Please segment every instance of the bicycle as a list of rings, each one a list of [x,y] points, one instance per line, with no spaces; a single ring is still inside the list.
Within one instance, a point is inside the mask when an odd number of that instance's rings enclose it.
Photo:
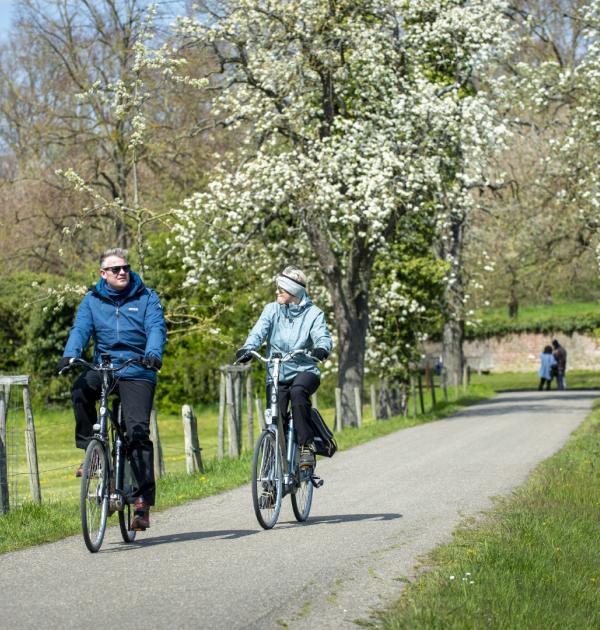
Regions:
[[[252,473],[252,492],[254,511],[260,525],[265,529],[272,529],[279,518],[283,497],[290,493],[293,512],[297,521],[302,522],[307,521],[312,504],[313,489],[321,487],[324,481],[314,474],[314,468],[299,468],[299,449],[297,444],[292,413],[290,411],[286,437],[283,425],[283,420],[280,416],[278,402],[278,380],[281,363],[288,361],[301,354],[311,355],[303,349],[285,354],[275,353],[269,359],[254,351],[248,351],[251,355],[264,363],[273,365],[273,381],[270,397],[270,406],[265,415],[265,428],[259,436],[254,451]]]
[[[131,494],[134,484],[128,453],[127,436],[122,422],[120,401],[116,400],[111,411],[107,401],[117,379],[116,374],[131,364],[141,364],[141,360],[137,358],[128,359],[116,368],[112,363],[110,355],[102,353],[100,364],[94,364],[75,357],[61,373],[77,366],[85,367],[101,373],[102,379],[98,421],[93,427],[94,433],[88,444],[84,458],[80,492],[80,510],[84,542],[91,553],[99,551],[103,541],[108,517],[117,511],[122,540],[127,543],[134,542],[137,532],[131,529],[132,506],[133,500]]]

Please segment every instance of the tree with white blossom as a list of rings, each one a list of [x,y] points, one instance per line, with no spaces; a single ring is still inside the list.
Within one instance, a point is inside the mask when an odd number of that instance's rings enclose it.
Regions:
[[[473,76],[484,69],[509,43],[505,35],[503,3],[489,0],[231,0],[193,19],[182,20],[180,26],[188,45],[210,48],[220,62],[220,69],[209,78],[224,125],[238,129],[242,154],[226,160],[206,189],[187,199],[180,209],[173,250],[182,256],[189,284],[210,283],[216,288],[230,286],[233,271],[244,269],[246,282],[255,272],[274,272],[293,252],[296,262],[318,265],[335,316],[339,375],[345,424],[356,424],[352,390],[362,385],[369,318],[370,290],[375,260],[397,239],[411,239],[411,226],[430,225],[454,203],[466,203],[465,190],[480,176],[494,131],[494,113],[484,99],[467,89]],[[460,144],[460,161],[452,152]]]

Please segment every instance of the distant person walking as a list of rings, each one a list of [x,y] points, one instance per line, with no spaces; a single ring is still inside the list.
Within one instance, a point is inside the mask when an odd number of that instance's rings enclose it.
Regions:
[[[556,362],[557,389],[562,390],[566,389],[565,375],[566,371],[567,353],[564,347],[560,345],[559,341],[555,339],[552,341],[553,351],[553,355]]]
[[[546,345],[540,356],[540,367],[538,373],[540,377],[540,382],[538,388],[540,391],[544,389],[544,384],[546,390],[550,390],[550,388],[552,377],[552,367],[556,365],[556,360],[553,355],[552,346]]]

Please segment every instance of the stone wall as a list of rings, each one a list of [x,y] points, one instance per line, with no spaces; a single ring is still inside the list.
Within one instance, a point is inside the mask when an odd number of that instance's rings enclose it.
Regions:
[[[470,366],[475,369],[482,370],[492,370],[497,372],[516,371],[537,371],[539,364],[539,356],[545,346],[550,345],[553,338],[545,335],[532,333],[523,333],[497,337],[492,337],[484,340],[468,341],[464,343],[464,352]],[[577,333],[570,335],[555,335],[558,340],[567,352],[567,369],[589,369],[596,370],[600,369],[600,344],[594,337]],[[426,348],[427,354],[436,356],[441,353],[441,343],[429,343]]]

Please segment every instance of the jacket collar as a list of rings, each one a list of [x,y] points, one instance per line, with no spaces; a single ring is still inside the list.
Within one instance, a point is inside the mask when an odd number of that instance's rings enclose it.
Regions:
[[[97,283],[93,289],[93,292],[100,297],[108,300],[112,302],[121,302],[137,294],[143,290],[145,286],[139,275],[132,271],[130,274],[130,282],[127,288],[117,294],[111,293],[105,279],[101,278]]]

